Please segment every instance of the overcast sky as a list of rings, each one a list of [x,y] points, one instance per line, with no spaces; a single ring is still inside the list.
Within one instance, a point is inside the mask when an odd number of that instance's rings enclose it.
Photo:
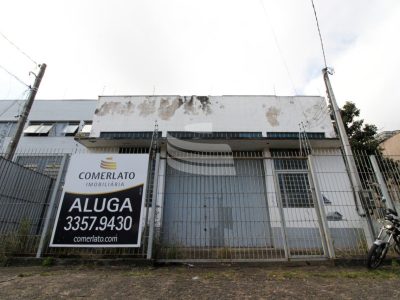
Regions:
[[[321,72],[323,61],[314,17],[310,0],[99,0],[0,0],[0,31],[38,62],[46,62],[48,67],[37,97],[41,99],[95,99],[100,95],[170,94],[175,95],[226,95],[230,94],[305,95],[325,95]],[[400,129],[400,91],[397,71],[400,67],[400,0],[315,0],[327,54],[328,65],[336,70],[331,82],[340,106],[347,100],[355,102],[362,111],[362,117],[382,130]],[[36,66],[0,36],[0,64],[12,72],[25,82],[31,84],[34,79],[27,74]],[[24,93],[24,86],[0,69],[0,99],[16,99]]]

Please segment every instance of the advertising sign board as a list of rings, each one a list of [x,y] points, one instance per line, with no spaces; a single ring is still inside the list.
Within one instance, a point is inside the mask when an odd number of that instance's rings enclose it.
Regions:
[[[72,156],[67,173],[62,196],[57,213],[50,244],[51,247],[140,247],[143,220],[144,202],[148,165],[148,154],[77,154]]]

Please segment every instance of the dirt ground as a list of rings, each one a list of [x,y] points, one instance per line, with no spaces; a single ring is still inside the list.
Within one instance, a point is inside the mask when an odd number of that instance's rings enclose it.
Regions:
[[[62,299],[66,298],[127,299],[241,299],[261,298],[276,299],[347,299],[400,298],[400,266],[388,266],[376,271],[368,271],[363,267],[306,266],[296,267],[278,267],[274,266],[252,267],[245,266],[191,267],[187,266],[151,267],[92,267],[88,266],[70,267],[52,266],[54,267],[6,267],[0,268],[0,299]]]

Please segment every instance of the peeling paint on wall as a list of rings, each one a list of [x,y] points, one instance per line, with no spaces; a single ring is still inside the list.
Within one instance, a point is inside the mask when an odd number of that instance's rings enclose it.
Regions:
[[[201,108],[206,115],[210,114],[212,112],[211,107],[211,103],[209,97],[205,96],[198,96],[196,97],[199,102],[200,102],[201,106]]]
[[[145,100],[138,105],[139,115],[142,116],[147,116],[154,113],[156,110],[156,100],[154,99],[150,99],[148,96]]]
[[[168,99],[163,99],[165,98],[161,99],[159,108],[158,109],[158,113],[159,117],[163,120],[169,120],[175,113],[175,112],[182,104],[183,103],[181,98],[176,98],[170,102],[170,100]]]
[[[189,97],[184,97],[183,104],[184,102],[184,113],[186,114],[197,115],[201,112],[202,112],[207,115],[212,113],[211,104],[209,97],[205,96],[193,96]]]
[[[197,115],[198,113],[195,106],[194,101],[194,96],[188,97],[184,96],[183,98],[184,108],[184,113],[187,114]]]
[[[132,114],[134,111],[135,105],[130,101],[129,101],[125,103],[110,101],[112,102],[106,102],[101,105],[101,107],[95,110],[95,115],[102,116],[109,114],[116,114],[127,115],[125,116]]]
[[[327,137],[334,136],[334,131],[328,114],[326,114],[327,108],[323,98],[317,97],[303,97],[295,98],[294,105],[289,102],[293,99],[289,97],[261,96],[184,96],[174,95],[157,96],[147,95],[145,96],[118,96],[100,97],[93,123],[94,123],[92,136],[97,136],[102,131],[146,131],[154,129],[154,119],[159,121],[160,131],[179,131],[186,130],[186,125],[197,123],[208,122],[212,123],[214,131],[242,131],[255,132],[267,130],[273,132],[286,132],[298,131],[298,123],[307,121],[311,122],[310,132],[325,132]]]
[[[275,107],[270,107],[266,113],[266,117],[270,125],[274,127],[279,126],[279,123],[277,117],[280,115],[281,111],[281,110]]]

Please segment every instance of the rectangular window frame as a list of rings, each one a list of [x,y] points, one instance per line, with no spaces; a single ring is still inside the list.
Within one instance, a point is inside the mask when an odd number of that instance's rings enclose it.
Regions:
[[[315,203],[311,188],[311,182],[309,175],[307,160],[301,157],[284,157],[276,155],[274,159],[274,166],[276,177],[277,187],[283,208],[315,208]],[[294,179],[297,175],[298,179]]]
[[[302,171],[298,170],[292,171],[276,171],[277,183],[280,197],[283,208],[314,208],[315,206],[313,195],[311,189],[309,175],[307,171]],[[299,178],[294,179],[296,175]],[[288,187],[288,183],[291,185]]]

